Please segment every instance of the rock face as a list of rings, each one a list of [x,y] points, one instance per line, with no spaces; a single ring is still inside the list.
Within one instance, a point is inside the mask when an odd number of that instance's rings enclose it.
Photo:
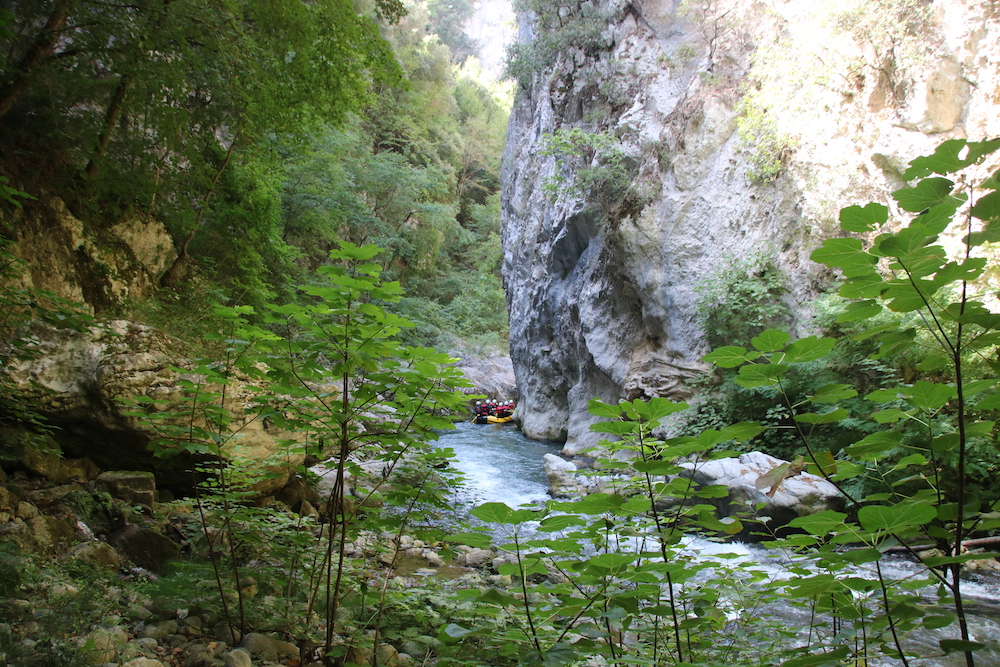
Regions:
[[[828,279],[807,257],[820,240],[836,233],[839,208],[875,200],[892,204],[886,193],[903,185],[899,175],[911,158],[928,153],[943,139],[963,136],[975,141],[999,135],[1000,23],[995,6],[946,0],[932,4],[916,23],[917,38],[902,34],[896,60],[888,62],[864,40],[865,26],[839,30],[837,3],[722,0],[701,13],[677,14],[675,1],[602,1],[591,3],[609,17],[598,44],[581,48],[569,42],[519,90],[511,118],[502,176],[504,272],[511,326],[511,355],[520,393],[518,416],[528,437],[566,440],[565,453],[576,453],[595,442],[585,404],[590,398],[687,397],[687,380],[705,369],[699,358],[708,350],[696,309],[700,287],[732,258],[757,253],[767,256],[788,276],[784,299],[797,334],[809,330],[809,302]],[[624,189],[592,178],[609,163],[590,149],[563,159],[546,149],[548,135],[573,128],[615,139],[630,186]],[[531,16],[521,16],[521,43],[533,40]],[[588,168],[592,185],[580,185]]]
[[[492,356],[483,358],[464,357],[458,362],[457,366],[473,386],[466,393],[482,394],[491,399],[498,400],[516,398],[516,384],[511,359],[506,356]]]
[[[11,227],[16,230],[12,252],[28,269],[21,280],[22,286],[49,291],[72,302],[85,303],[98,311],[127,301],[147,298],[152,294],[160,276],[176,255],[171,237],[160,222],[136,216],[123,218],[109,225],[101,239],[87,233],[84,223],[72,214],[60,198],[49,197],[25,204],[24,209],[16,213]]]
[[[154,410],[164,410],[181,405],[184,398],[179,382],[183,379],[198,381],[198,376],[173,369],[178,359],[169,351],[167,337],[151,328],[124,321],[112,321],[106,326],[79,332],[38,326],[33,333],[38,353],[34,359],[9,370],[11,377],[58,429],[53,432],[53,439],[67,456],[79,456],[105,470],[155,470],[160,486],[176,492],[184,492],[192,486],[189,457],[153,459],[148,449],[149,442],[161,435],[153,423],[130,413],[129,399],[143,396],[165,401]],[[231,431],[240,433],[223,447],[224,455],[258,462],[288,451],[281,441],[300,437],[276,428],[248,412],[253,400],[252,392],[236,379],[227,390],[226,406],[234,418]],[[263,477],[253,488],[258,496],[268,495],[283,487],[289,478],[289,467],[303,463],[304,454],[290,454],[283,465],[270,466],[276,477]],[[67,477],[80,476],[88,469],[82,464],[73,467],[63,462]],[[136,489],[135,503],[146,504],[152,500],[150,490]]]

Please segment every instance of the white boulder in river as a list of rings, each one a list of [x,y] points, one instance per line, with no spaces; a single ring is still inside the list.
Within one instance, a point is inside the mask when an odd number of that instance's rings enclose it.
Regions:
[[[735,458],[726,458],[698,463],[682,463],[682,476],[691,478],[697,488],[713,485],[727,486],[729,492],[727,496],[711,500],[718,508],[718,516],[758,517],[772,529],[779,528],[798,516],[803,516],[830,509],[841,510],[844,505],[844,499],[833,484],[813,474],[793,471],[770,484],[768,475],[788,462],[761,452],[750,452]],[[554,497],[572,497],[592,493],[613,491],[615,479],[607,476],[587,476],[580,474],[577,464],[554,454],[545,454],[545,468],[550,484],[550,494]],[[749,532],[759,530],[758,525],[746,527],[741,537],[750,537]]]
[[[770,517],[766,524],[773,529],[785,525],[794,518],[830,509],[841,510],[844,505],[844,499],[833,484],[818,476],[805,472],[790,474],[773,485],[762,480],[766,475],[788,462],[761,452],[750,452],[735,458],[725,458],[699,463],[685,463],[680,465],[687,470],[682,475],[689,477],[699,486],[724,485],[729,489],[729,496],[714,500],[724,516],[747,516]]]

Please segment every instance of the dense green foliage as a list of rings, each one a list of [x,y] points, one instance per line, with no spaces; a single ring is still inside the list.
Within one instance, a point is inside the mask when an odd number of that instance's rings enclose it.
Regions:
[[[406,285],[421,317],[413,340],[444,345],[504,343],[506,333],[499,279],[498,253],[498,210],[490,200],[499,188],[499,165],[509,100],[498,85],[488,81],[466,50],[459,57],[429,29],[440,28],[457,45],[460,20],[435,3],[382,1],[357,6],[349,0],[260,2],[253,1],[150,0],[118,8],[87,0],[52,0],[41,3],[7,2],[9,30],[0,35],[0,49],[9,56],[0,72],[0,175],[2,187],[61,196],[94,237],[123,217],[163,220],[175,240],[179,258],[163,277],[159,305],[169,319],[194,310],[190,305],[213,300],[255,306],[294,295],[294,286],[310,275],[339,240],[377,244],[389,250],[383,269]],[[452,302],[475,293],[485,314]],[[471,292],[467,276],[475,271],[478,283]]]
[[[210,457],[200,470],[208,479],[197,494],[194,532],[201,534],[217,590],[216,600],[229,627],[242,633],[264,621],[248,609],[244,597],[246,576],[282,591],[283,629],[304,645],[323,645],[322,655],[331,660],[362,640],[334,638],[334,622],[347,598],[357,593],[358,573],[345,563],[348,546],[364,531],[402,530],[408,516],[361,513],[364,507],[432,505],[439,479],[435,470],[448,456],[430,447],[438,429],[453,428],[447,415],[467,401],[458,388],[469,386],[447,355],[425,348],[400,346],[398,332],[413,325],[383,308],[401,298],[399,283],[381,281],[381,267],[371,261],[380,249],[343,243],[319,271],[321,279],[302,287],[304,302],[268,305],[265,319],[271,330],[251,324],[251,307],[220,308],[216,317],[221,330],[213,337],[223,346],[220,358],[199,361],[178,383],[178,393],[160,398],[140,396],[133,399],[131,415],[147,422],[162,435],[150,444],[156,457]],[[322,461],[329,468],[322,526],[313,537],[314,522],[307,519],[293,520],[246,505],[254,484],[266,475],[277,475],[302,462],[306,456]],[[268,461],[242,453],[241,437],[250,422],[262,420],[295,436]],[[238,381],[244,402],[248,402],[247,414],[234,414],[230,397]],[[349,495],[348,481],[363,478],[372,486],[361,498]],[[250,545],[261,564],[249,569],[238,545]],[[325,635],[317,636],[308,622],[316,611],[325,621]],[[361,466],[377,463],[382,473],[371,480]]]

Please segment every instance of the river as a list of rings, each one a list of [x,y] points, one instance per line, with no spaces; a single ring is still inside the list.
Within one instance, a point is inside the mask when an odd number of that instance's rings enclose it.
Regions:
[[[455,467],[465,476],[465,487],[456,494],[456,501],[471,506],[487,502],[502,502],[512,507],[541,503],[548,499],[548,482],[543,466],[545,453],[558,453],[560,445],[529,440],[513,425],[477,425],[460,422],[455,431],[443,431],[436,446],[455,450]],[[987,645],[987,649],[976,653],[978,667],[1000,667],[1000,580],[976,577],[962,584],[971,618],[970,626],[974,639]],[[694,537],[687,540],[688,549],[704,558],[714,559],[723,554],[733,554],[742,567],[761,569],[772,579],[791,579],[790,560],[758,545],[735,543],[724,544]],[[923,655],[939,656],[911,662],[915,665],[941,667],[964,667],[964,654],[940,655],[937,640],[956,636],[952,629],[932,631],[917,630],[907,637],[907,648]],[[919,567],[903,558],[886,557],[882,562],[883,571],[892,579],[903,579],[918,573]],[[809,620],[800,609],[790,607],[777,612],[791,624],[808,625]],[[933,598],[932,591],[927,591],[926,600],[929,605]],[[869,577],[871,573],[858,569],[857,575]],[[883,664],[899,664],[899,661],[888,661]],[[725,560],[732,562],[734,556],[726,556]]]

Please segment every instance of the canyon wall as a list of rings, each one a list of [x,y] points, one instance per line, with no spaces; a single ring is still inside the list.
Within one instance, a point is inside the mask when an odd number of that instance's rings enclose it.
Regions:
[[[677,3],[664,0],[602,2],[568,6],[557,19],[562,24],[602,22],[597,39],[549,41],[548,57],[523,76],[511,118],[502,177],[504,268],[511,327],[511,353],[520,393],[518,416],[529,438],[565,440],[565,453],[575,453],[595,443],[586,401],[659,396],[681,399],[690,396],[689,381],[706,369],[700,359],[708,349],[698,311],[699,289],[742,256],[765,256],[787,277],[783,299],[796,335],[811,331],[811,301],[832,280],[808,256],[823,239],[840,233],[836,214],[843,206],[878,201],[893,206],[889,193],[904,185],[900,175],[910,160],[949,138],[983,139],[1000,136],[1000,7],[990,2],[880,0],[851,7],[843,3],[727,0]],[[536,14],[521,14],[519,44],[527,47],[545,37]],[[601,146],[601,137],[613,138],[614,147]]]

